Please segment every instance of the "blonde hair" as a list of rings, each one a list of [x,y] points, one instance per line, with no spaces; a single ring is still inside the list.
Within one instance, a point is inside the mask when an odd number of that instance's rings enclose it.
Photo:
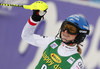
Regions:
[[[81,46],[79,45],[84,46],[80,44],[77,44],[77,50],[79,54],[82,54],[82,49],[79,47]]]

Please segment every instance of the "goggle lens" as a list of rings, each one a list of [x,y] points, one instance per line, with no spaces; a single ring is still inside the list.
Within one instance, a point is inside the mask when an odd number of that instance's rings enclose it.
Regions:
[[[69,34],[70,34],[74,35],[78,33],[78,31],[77,27],[74,26],[70,24],[66,24],[63,28],[62,31],[63,31],[67,30]]]

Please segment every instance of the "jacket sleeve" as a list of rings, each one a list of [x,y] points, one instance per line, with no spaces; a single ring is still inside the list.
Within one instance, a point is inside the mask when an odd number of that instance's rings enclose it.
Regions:
[[[71,68],[72,69],[84,69],[84,65],[81,59],[78,59],[73,65]]]
[[[37,24],[40,22],[36,22],[31,19],[31,16],[30,18],[27,22],[23,29],[21,36],[23,40],[24,40],[28,43],[35,46],[40,47],[45,49],[48,45],[50,42],[51,42],[56,38],[52,37],[48,37],[42,36],[35,34],[34,35],[35,28],[36,30]]]

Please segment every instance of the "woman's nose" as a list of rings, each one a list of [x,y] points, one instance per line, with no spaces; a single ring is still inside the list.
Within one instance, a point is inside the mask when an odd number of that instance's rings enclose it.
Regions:
[[[63,32],[69,34],[67,30],[66,30]]]

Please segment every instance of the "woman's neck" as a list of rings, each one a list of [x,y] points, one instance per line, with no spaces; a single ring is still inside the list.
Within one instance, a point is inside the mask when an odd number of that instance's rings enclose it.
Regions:
[[[65,44],[72,47],[76,45],[77,44]]]

